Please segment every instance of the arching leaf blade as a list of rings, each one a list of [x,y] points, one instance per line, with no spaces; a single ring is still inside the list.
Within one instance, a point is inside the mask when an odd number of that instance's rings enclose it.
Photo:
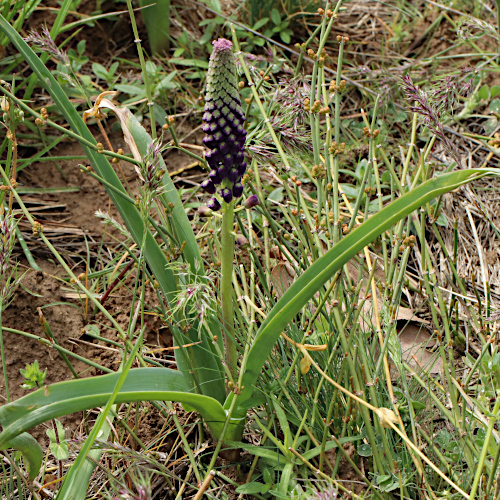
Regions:
[[[39,473],[43,458],[43,450],[36,440],[29,434],[25,432],[12,438],[1,446],[0,450],[4,450],[10,448],[12,448],[20,451],[25,461],[28,471],[29,480],[33,481]]]
[[[0,448],[5,447],[12,439],[35,426],[48,420],[72,413],[106,405],[121,373],[106,375],[57,383],[38,390],[0,408],[0,422],[4,431],[0,434]],[[213,398],[190,392],[185,378],[180,372],[165,368],[138,368],[130,371],[121,390],[115,400],[116,404],[137,401],[176,401],[190,405],[202,416],[211,430],[215,438],[219,437],[226,419],[226,415],[220,403]]]
[[[244,389],[239,397],[239,404],[245,406],[245,402],[250,399],[262,369],[269,355],[280,335],[302,308],[321,288],[330,279],[351,259],[367,245],[400,220],[407,216],[415,210],[439,196],[453,190],[466,183],[488,174],[499,174],[491,169],[473,169],[447,173],[429,180],[399,198],[384,208],[346,236],[323,256],[316,261],[291,285],[274,307],[261,326],[250,349],[242,383]],[[237,415],[244,414],[242,409]]]

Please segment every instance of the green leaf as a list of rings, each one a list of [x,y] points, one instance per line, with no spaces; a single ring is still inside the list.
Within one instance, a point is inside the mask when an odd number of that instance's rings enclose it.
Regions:
[[[274,464],[276,464],[279,462],[285,462],[286,460],[284,456],[276,452],[262,446],[257,446],[244,443],[236,441],[225,441],[225,445],[229,447],[241,448],[247,451],[253,455],[264,458],[270,461]]]
[[[301,275],[295,281],[276,304],[260,327],[248,354],[247,362],[242,381],[244,388],[238,399],[244,403],[251,397],[261,371],[278,338],[287,326],[307,303],[344,265],[367,245],[397,222],[433,199],[470,181],[488,174],[498,173],[493,169],[471,169],[444,174],[427,181],[393,202],[374,215],[346,236],[322,257],[317,260]],[[244,411],[237,411],[237,415],[243,415]]]
[[[358,446],[357,451],[358,455],[362,456],[363,457],[368,457],[372,456],[372,449],[370,445],[366,443],[365,443]]]
[[[492,135],[497,128],[498,126],[498,119],[494,116],[489,118],[482,124],[484,128],[485,134],[489,136]]]
[[[291,435],[290,427],[287,418],[283,409],[280,405],[278,401],[272,397],[270,398],[279,421],[281,429],[284,435],[283,445],[287,451],[291,443],[290,441]]]
[[[293,474],[293,470],[294,464],[292,463],[287,463],[283,469],[280,479],[279,484],[278,490],[279,492],[284,494],[288,492],[289,490],[289,486],[292,479]]]
[[[28,469],[30,482],[34,480],[38,474],[43,460],[43,450],[36,440],[28,433],[24,432],[16,436],[5,442],[0,446],[0,450],[4,450],[12,448],[20,451]]]
[[[266,24],[269,20],[269,18],[267,17],[263,17],[265,18],[262,18],[255,23],[252,29],[255,31],[257,31]]]
[[[309,461],[317,456],[321,453],[321,446],[317,446],[302,454],[303,458]],[[361,440],[363,436],[350,436],[339,439],[339,441],[342,445],[348,442],[353,442]],[[325,445],[324,451],[328,451],[337,447],[336,441],[328,441]]]
[[[491,112],[500,113],[500,99],[494,99],[490,102],[489,107],[489,108]]]
[[[280,25],[281,21],[281,16],[279,12],[276,8],[273,8],[271,11],[270,15],[271,19],[276,26]]]
[[[146,95],[146,91],[144,86],[137,86],[126,84],[116,84],[115,83],[114,88],[119,91],[130,95],[139,96]]]
[[[147,74],[153,76],[157,73],[157,68],[156,64],[151,61],[146,61],[145,66]]]
[[[13,438],[39,424],[61,416],[106,405],[121,373],[106,375],[57,383],[31,393],[13,402],[0,407],[0,422],[4,431],[0,434],[0,449],[6,449]],[[122,387],[115,400],[116,404],[127,402],[160,400],[165,401],[176,401],[189,404],[203,417],[216,439],[220,435],[226,419],[225,411],[218,401],[207,396],[191,393],[185,377],[180,372],[165,368],[138,368],[129,371]]]
[[[51,441],[50,445],[50,449],[54,457],[59,460],[65,460],[69,458],[69,451],[67,443],[65,441],[60,443],[54,442]]]
[[[53,428],[47,429],[46,433],[50,440],[50,448],[53,455],[56,459],[60,460],[64,460],[68,459],[69,455],[69,451],[67,441],[66,443],[65,431],[60,421],[58,420],[53,420],[56,422],[57,432],[57,439],[56,436],[56,432]]]
[[[173,78],[177,75],[177,71],[172,71],[172,72],[160,81],[159,86],[164,89],[173,89],[177,87],[177,84],[174,82],[172,82]]]
[[[252,483],[247,483],[240,486],[235,489],[236,493],[241,494],[247,494],[252,495],[259,494],[263,494],[269,491],[270,485],[265,484],[256,482],[250,482]]]
[[[267,200],[273,201],[278,203],[282,202],[284,198],[283,191],[283,187],[279,187],[275,189],[267,196]]]
[[[440,213],[436,221],[436,224],[442,227],[446,227],[448,226],[448,222],[446,216],[442,213]]]
[[[162,53],[168,51],[170,43],[170,20],[171,16],[170,7],[170,0],[156,0],[156,2],[151,2],[148,0],[139,0],[138,4],[142,7],[148,7],[141,10],[148,36],[151,49],[153,53]]]
[[[93,63],[92,65],[92,69],[95,75],[101,79],[105,81],[106,81],[108,77],[108,73],[104,66],[98,63]]]
[[[484,100],[488,100],[490,97],[490,93],[489,88],[487,84],[485,84],[479,89],[478,94],[479,99]]]
[[[280,37],[282,41],[286,44],[289,44],[291,41],[290,30],[285,30],[287,31],[281,31],[280,33]]]
[[[208,62],[204,60],[191,59],[175,58],[171,58],[169,61],[170,63],[179,65],[184,66],[192,66],[201,68],[206,69],[208,69]]]
[[[490,93],[492,98],[494,98],[499,95],[500,95],[500,86],[492,86],[490,89]]]
[[[77,51],[78,55],[82,56],[83,55],[85,51],[86,41],[87,40],[83,39],[79,41],[77,45]]]

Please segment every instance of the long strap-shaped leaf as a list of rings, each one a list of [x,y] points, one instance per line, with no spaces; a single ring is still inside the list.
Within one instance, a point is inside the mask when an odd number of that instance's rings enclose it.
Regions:
[[[4,431],[0,434],[0,449],[7,447],[13,438],[41,423],[60,416],[105,405],[114,389],[120,373],[57,383],[38,390],[0,408],[0,422]],[[211,397],[190,393],[185,378],[180,372],[166,368],[137,368],[129,372],[124,384],[115,400],[116,404],[137,401],[176,401],[187,404],[195,409],[205,420],[215,438],[220,436],[226,417],[225,411],[218,401]]]
[[[188,332],[181,334],[183,338],[177,339],[181,345],[190,345],[175,350],[175,357],[178,369],[191,378],[190,374],[195,371],[198,384],[202,393],[215,398],[222,403],[225,398],[224,372],[214,347],[205,336],[199,336],[197,328],[193,327]],[[200,256],[198,247],[192,227],[186,215],[177,190],[167,172],[162,179],[165,189],[164,195],[167,203],[173,202],[172,216],[171,221],[176,234],[181,243],[185,243],[184,254],[194,274],[203,275],[204,271]],[[141,155],[146,156],[148,146],[153,140],[144,128],[130,112],[125,124],[129,130]],[[222,337],[219,325],[212,321],[211,326],[213,335],[219,338],[222,346]],[[189,358],[189,363],[186,363],[185,355]]]
[[[441,175],[425,182],[418,187],[396,200],[369,219],[345,237],[322,257],[309,267],[291,286],[273,308],[260,328],[249,352],[242,383],[244,389],[239,397],[239,404],[245,407],[244,403],[250,399],[259,375],[279,336],[303,307],[337,271],[367,245],[400,220],[433,199],[472,180],[488,174],[499,174],[499,172],[489,169],[476,169],[459,171]],[[244,417],[244,409],[237,412],[240,417]]]

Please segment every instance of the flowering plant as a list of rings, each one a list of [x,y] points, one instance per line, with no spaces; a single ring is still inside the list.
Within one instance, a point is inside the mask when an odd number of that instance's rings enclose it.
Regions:
[[[246,136],[246,131],[243,126],[245,119],[239,96],[232,42],[222,38],[213,42],[213,50],[209,64],[205,102],[204,124],[202,128],[206,134],[203,141],[210,149],[205,156],[211,168],[208,178],[202,183],[202,187],[210,194],[216,194],[217,186],[221,186],[220,195],[224,202],[229,203],[234,199],[241,197],[243,190],[241,180],[248,166],[244,160],[244,148]],[[218,210],[221,206],[217,197],[213,197],[206,205],[213,210]]]

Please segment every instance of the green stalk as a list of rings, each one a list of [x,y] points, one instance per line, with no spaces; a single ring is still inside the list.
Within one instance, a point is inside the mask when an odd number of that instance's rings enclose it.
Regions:
[[[234,250],[234,238],[233,234],[234,216],[234,205],[232,201],[229,203],[224,203],[224,209],[222,218],[221,237],[221,280],[220,287],[222,307],[223,325],[223,332],[225,351],[225,360],[234,379],[237,375],[237,363],[238,359],[236,343],[234,333],[234,323],[232,299],[233,290],[232,287],[232,281]]]
[[[497,391],[495,405],[492,413],[484,440],[483,448],[482,448],[480,457],[477,465],[473,483],[472,486],[469,497],[469,500],[474,500],[479,484],[483,471],[484,462],[488,453],[489,445],[493,430],[497,421],[500,408],[500,391]]]
[[[497,8],[497,28],[500,35],[500,0],[496,0]]]
[[[155,119],[153,109],[153,104],[152,97],[151,88],[145,62],[144,55],[138,31],[134,13],[132,5],[131,0],[127,0],[127,4],[128,8],[133,31],[134,37],[134,41],[136,44],[141,66],[142,73],[147,97],[147,104],[149,109],[149,113],[151,128],[151,134],[154,140],[156,137],[156,130]]]

